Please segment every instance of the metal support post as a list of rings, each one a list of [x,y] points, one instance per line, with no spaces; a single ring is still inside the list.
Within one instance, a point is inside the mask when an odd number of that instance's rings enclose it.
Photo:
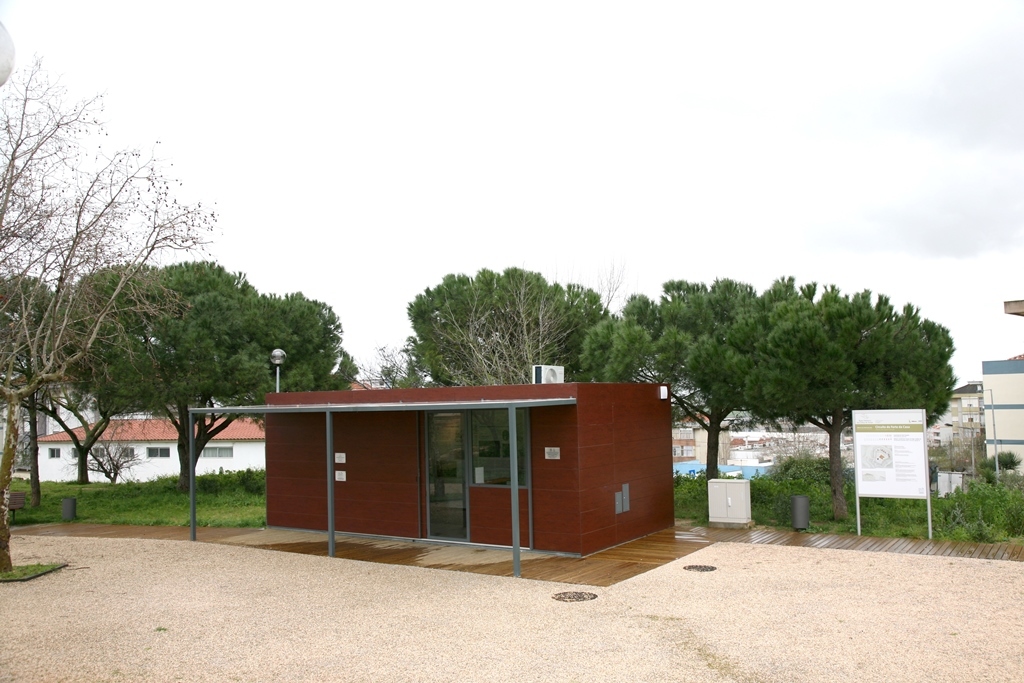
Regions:
[[[333,427],[332,414],[328,411],[325,412],[326,420],[326,445],[327,481],[327,498],[328,518],[327,522],[328,540],[328,557],[335,557],[336,552],[335,535],[335,483],[333,449]]]
[[[193,413],[189,409],[188,414],[189,436],[189,479],[190,501],[190,541],[196,541],[197,531],[196,498],[196,492],[195,471],[196,467],[195,444],[195,418]]]
[[[519,499],[517,431],[516,411],[515,407],[509,407],[508,411],[510,450],[510,470],[512,529],[513,575],[517,578],[521,576],[520,543]]]

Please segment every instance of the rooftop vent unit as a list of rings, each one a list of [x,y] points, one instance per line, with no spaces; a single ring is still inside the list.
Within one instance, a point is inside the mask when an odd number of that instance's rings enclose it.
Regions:
[[[537,365],[533,365],[533,384],[545,384],[564,383],[564,366]]]

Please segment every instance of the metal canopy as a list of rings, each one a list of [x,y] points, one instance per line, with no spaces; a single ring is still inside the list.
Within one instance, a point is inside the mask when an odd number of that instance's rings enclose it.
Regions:
[[[197,529],[195,470],[196,463],[195,444],[195,414],[274,414],[325,413],[326,435],[328,526],[328,549],[330,558],[335,556],[333,425],[331,414],[336,413],[508,409],[509,413],[510,456],[513,571],[515,578],[520,576],[520,559],[517,430],[515,409],[524,408],[576,405],[576,397],[559,398],[458,401],[395,402],[385,403],[262,405],[207,408],[189,408],[190,494],[190,539],[195,542]]]
[[[560,398],[459,401],[400,402],[385,403],[319,404],[265,405],[205,408],[189,408],[189,414],[244,414],[251,413],[268,414],[273,413],[374,412],[421,411],[491,409],[575,405],[578,400],[574,397]]]

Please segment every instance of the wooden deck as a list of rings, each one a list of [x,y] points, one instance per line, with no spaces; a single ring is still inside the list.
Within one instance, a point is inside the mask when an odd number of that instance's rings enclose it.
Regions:
[[[584,558],[575,558],[524,550],[521,557],[522,576],[529,579],[596,586],[609,586],[686,556],[715,542],[729,542],[974,558],[999,560],[1024,561],[1024,546],[1004,543],[990,544],[912,539],[803,533],[763,529],[741,530],[713,529],[680,525]],[[336,537],[336,558],[505,576],[513,576],[510,550],[461,545],[348,536],[339,533]],[[272,529],[203,528],[197,529],[197,541],[323,556],[327,555],[326,533]],[[15,535],[139,538],[166,540],[189,540],[188,527],[125,526],[74,523],[25,526],[12,529]]]
[[[1024,545],[1007,543],[981,543],[903,538],[892,538],[830,534],[811,534],[780,530],[753,529],[749,530],[711,529],[702,527],[693,527],[691,531],[714,542],[729,542],[852,550],[870,552],[881,552],[997,560],[1024,561]]]

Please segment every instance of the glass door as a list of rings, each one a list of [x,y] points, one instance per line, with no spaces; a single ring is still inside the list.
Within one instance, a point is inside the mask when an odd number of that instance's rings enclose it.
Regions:
[[[465,470],[466,464],[463,429],[463,417],[461,412],[428,413],[426,418],[428,511],[428,536],[462,540],[468,540],[467,515],[467,496]]]

